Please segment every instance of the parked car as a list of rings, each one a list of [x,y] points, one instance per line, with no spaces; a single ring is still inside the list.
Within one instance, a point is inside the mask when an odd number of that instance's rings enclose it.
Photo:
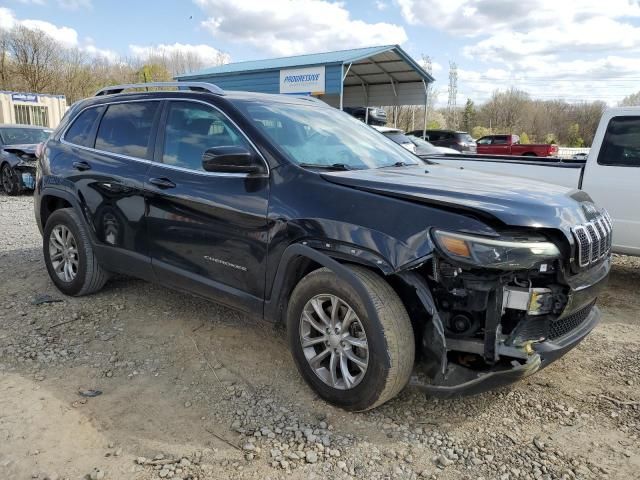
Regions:
[[[444,158],[437,161],[454,166],[484,172],[530,179],[541,184],[555,184],[588,192],[598,204],[607,209],[615,226],[613,238],[613,252],[624,254],[640,256],[640,211],[637,207],[640,199],[640,107],[610,108],[602,116],[586,162],[576,162],[572,160],[544,159],[527,160],[505,159],[498,157],[479,158],[471,156],[466,157],[462,156],[458,159]],[[595,245],[598,237],[602,238],[604,234],[602,225],[593,222],[585,231],[577,229],[576,234],[589,245]],[[584,258],[588,258],[588,253],[583,252]]]
[[[554,144],[520,144],[520,137],[517,135],[491,135],[482,137],[476,141],[478,154],[505,155],[540,157],[558,156],[558,147]]]
[[[384,109],[373,107],[367,107],[368,111],[368,117],[366,117],[366,110],[365,107],[344,107],[343,111],[364,122],[366,118],[368,125],[377,125],[382,126],[386,125],[387,121],[387,115]]]
[[[426,130],[426,133],[421,130],[415,130],[407,133],[409,134],[428,141],[435,146],[454,149],[461,152],[474,153],[476,152],[476,143],[470,135],[466,132],[447,130]]]
[[[407,138],[415,145],[416,149],[416,155],[423,157],[427,157],[435,155],[452,154],[459,155],[460,151],[445,147],[438,147],[423,139],[412,135],[407,135]]]
[[[43,235],[43,258],[52,281],[62,293],[77,296],[99,291],[112,273],[124,273],[198,295],[286,325],[289,348],[304,380],[325,400],[348,410],[367,410],[388,401],[406,386],[415,368],[413,383],[434,396],[475,393],[528,376],[565,354],[592,330],[601,316],[595,302],[609,273],[610,217],[584,193],[543,182],[495,176],[424,161],[361,122],[313,99],[242,92],[225,92],[214,85],[198,82],[140,84],[155,91],[123,93],[132,86],[109,87],[71,107],[39,156],[34,204],[37,224]],[[584,235],[596,224],[602,240],[593,250]]]
[[[37,144],[46,140],[51,133],[51,129],[33,126],[5,124],[0,126],[0,184],[5,192],[9,195],[17,195],[25,190],[33,190],[35,185],[35,177],[36,159],[35,152]]]
[[[412,153],[416,154],[416,145],[406,136],[402,130],[395,128],[387,127],[373,126],[374,129],[381,133],[386,137],[398,144]]]
[[[588,157],[588,153],[582,152],[581,153],[577,153],[572,156],[572,159],[575,160],[586,161]]]

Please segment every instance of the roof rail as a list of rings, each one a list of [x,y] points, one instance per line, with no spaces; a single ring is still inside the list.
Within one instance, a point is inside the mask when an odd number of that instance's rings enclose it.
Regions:
[[[155,82],[132,84],[112,85],[114,86],[105,87],[96,92],[94,96],[100,96],[120,93],[127,89],[138,88],[151,88],[174,87],[187,89],[193,91],[203,91],[212,93],[218,95],[225,95],[224,91],[219,87],[213,84],[205,82],[192,82],[186,81],[182,82],[176,81],[170,82]]]

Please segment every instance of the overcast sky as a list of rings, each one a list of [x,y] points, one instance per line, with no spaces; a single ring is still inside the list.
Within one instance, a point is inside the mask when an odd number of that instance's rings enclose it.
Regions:
[[[4,0],[0,12],[0,27],[6,28],[20,23],[45,30],[66,45],[79,47],[94,55],[104,55],[114,59],[123,56],[144,55],[154,48],[196,50],[210,60],[220,51],[228,54],[230,62],[385,44],[399,44],[418,60],[424,54],[432,56],[440,104],[447,103],[448,61],[456,61],[459,70],[458,103],[464,103],[467,96],[480,103],[496,88],[505,89],[513,86],[530,92],[533,97],[543,99],[562,98],[571,102],[600,99],[614,105],[625,96],[640,90],[640,0],[535,0],[521,1],[499,0],[384,0],[335,2],[328,0],[171,0],[141,1],[103,0]]]

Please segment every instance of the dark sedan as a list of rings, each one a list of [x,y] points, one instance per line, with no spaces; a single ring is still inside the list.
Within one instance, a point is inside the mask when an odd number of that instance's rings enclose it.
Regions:
[[[51,129],[42,127],[22,125],[0,125],[0,183],[5,192],[9,195],[17,195],[25,190],[33,190],[35,185],[36,153],[36,148],[38,144],[47,140],[52,131]]]

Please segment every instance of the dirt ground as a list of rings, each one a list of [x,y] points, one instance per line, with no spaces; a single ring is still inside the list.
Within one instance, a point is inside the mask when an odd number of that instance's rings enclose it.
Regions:
[[[408,389],[392,401],[369,413],[349,414],[323,403],[302,381],[287,350],[283,330],[214,304],[137,280],[118,277],[96,295],[71,299],[60,294],[49,280],[41,256],[41,238],[33,221],[32,200],[29,196],[11,198],[0,194],[0,479],[54,478],[156,479],[281,478],[304,479],[381,478],[484,479],[640,479],[640,260],[616,256],[609,287],[600,300],[604,320],[584,343],[549,368],[512,387],[473,397],[442,401],[430,398]]]

